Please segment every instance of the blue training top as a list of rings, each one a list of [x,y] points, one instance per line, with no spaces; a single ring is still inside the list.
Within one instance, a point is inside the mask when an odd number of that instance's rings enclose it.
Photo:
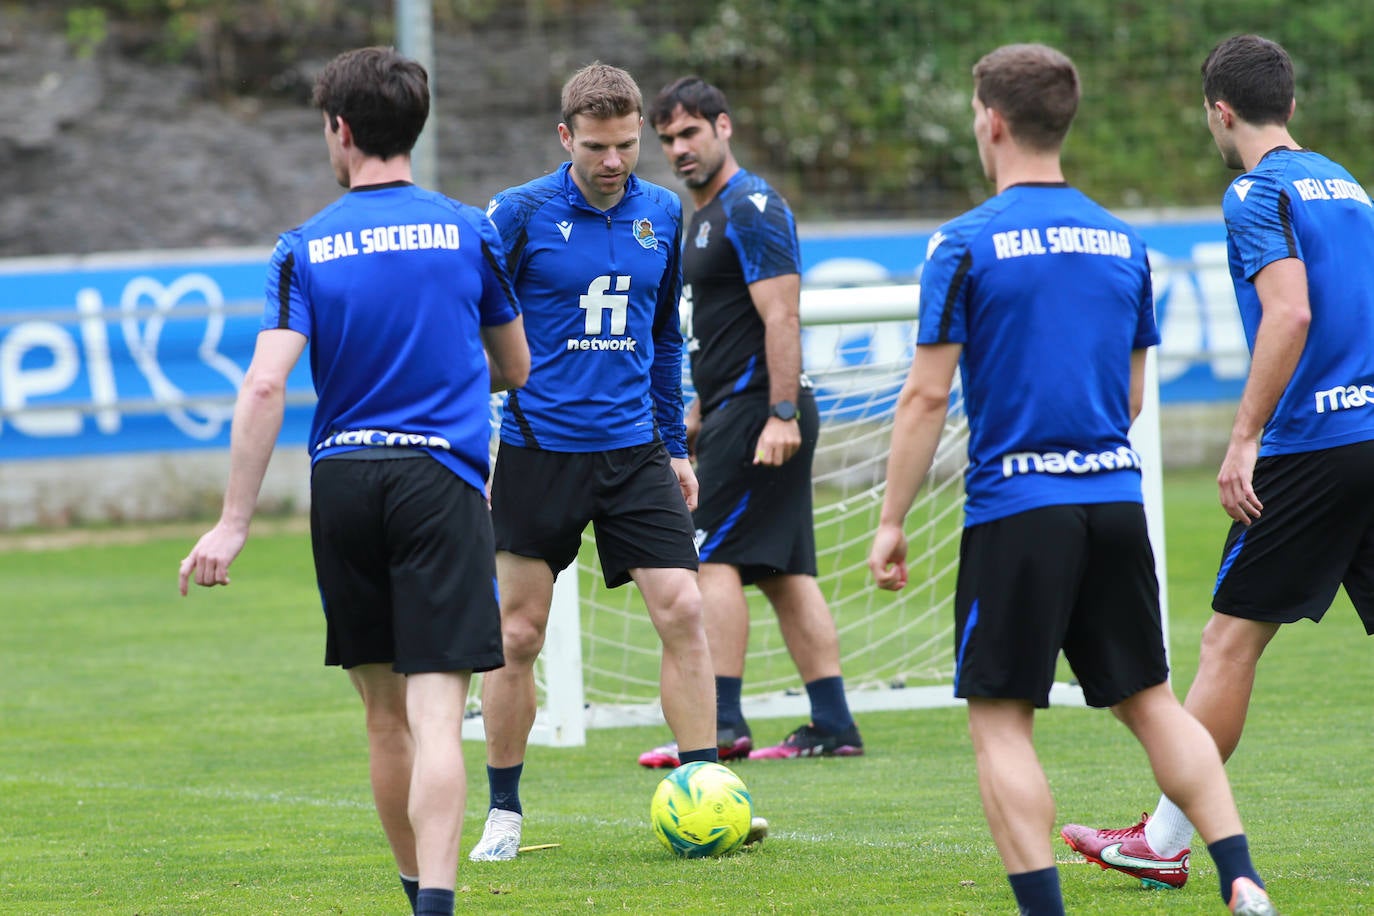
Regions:
[[[1344,168],[1314,151],[1279,148],[1266,153],[1255,169],[1234,180],[1223,198],[1231,273],[1247,341],[1252,353],[1262,311],[1253,280],[1264,266],[1284,258],[1299,258],[1305,266],[1311,317],[1306,343],[1294,372],[1263,432],[1260,455],[1273,455],[1311,451],[1374,439],[1374,208],[1367,193]]]
[[[694,213],[687,235],[683,260],[684,297],[689,307],[689,342],[693,385],[702,405],[703,416],[737,395],[769,393],[770,383],[765,352],[765,326],[750,296],[749,285],[758,281],[801,272],[799,248],[794,218],[784,198],[761,178],[742,169],[731,177],[717,195]]]
[[[662,440],[671,456],[687,457],[681,373],[683,349],[678,310],[681,287],[680,254],[682,207],[675,193],[631,175],[621,200],[606,212],[592,206],[579,191],[566,162],[558,171],[495,195],[486,211],[504,240],[508,267],[524,310],[525,330],[531,353],[529,382],[509,397],[500,430],[501,441],[518,446],[565,452],[605,451]]]
[[[1131,228],[1071,186],[1055,183],[1015,185],[940,228],[931,239],[922,276],[917,344],[962,343],[960,367],[970,433],[964,523],[970,526],[1043,506],[1142,500],[1139,457],[1128,441],[1131,352],[1158,344],[1148,261],[1143,243]]]
[[[507,324],[520,312],[502,262],[500,237],[480,210],[405,182],[353,189],[298,228],[281,234],[269,262],[263,330],[291,329],[309,338],[310,366],[318,398],[310,433],[311,460],[368,447],[405,447],[425,451],[479,491],[484,489],[489,470],[490,379],[479,327]]]

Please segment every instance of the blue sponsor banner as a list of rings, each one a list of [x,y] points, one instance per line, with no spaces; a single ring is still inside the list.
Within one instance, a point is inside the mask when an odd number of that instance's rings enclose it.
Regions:
[[[251,357],[262,316],[268,251],[247,250],[218,253],[211,251],[0,261],[0,460],[227,446],[235,396]],[[305,443],[314,394],[305,360],[291,376],[282,442]]]
[[[235,249],[0,261],[0,460],[185,449],[227,448],[235,396],[249,363],[262,317],[268,249]],[[1226,265],[1224,227],[1219,219],[1136,223],[1151,252],[1163,345],[1160,350],[1161,399],[1166,402],[1238,399],[1249,362]],[[812,286],[907,281],[918,277],[932,228],[860,226],[851,231],[804,232],[801,245],[805,283]],[[808,327],[803,335],[808,369],[852,370],[857,378],[870,368],[908,364],[914,339],[910,325],[867,325]],[[280,443],[304,448],[314,396],[305,359],[288,380],[288,405]],[[883,413],[890,409],[898,384],[851,407],[849,391],[820,391],[821,399],[838,398],[840,412]]]

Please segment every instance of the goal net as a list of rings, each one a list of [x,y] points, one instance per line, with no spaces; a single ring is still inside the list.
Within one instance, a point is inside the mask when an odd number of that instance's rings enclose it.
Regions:
[[[933,468],[907,517],[909,585],[898,594],[873,587],[865,563],[881,507],[894,406],[914,354],[918,289],[914,284],[802,291],[803,363],[814,385],[822,421],[814,468],[815,526],[819,583],[836,622],[849,703],[855,711],[928,707],[953,704],[953,600],[962,523],[963,475],[967,458],[967,428],[958,380]],[[661,646],[638,591],[631,585],[606,589],[589,526],[577,563],[558,577],[545,645],[536,672],[540,706],[531,742],[558,745],[584,744],[586,728],[663,723],[658,700]],[[768,603],[756,588],[748,588],[750,632],[743,696],[744,713],[751,719],[809,715],[809,702]],[[471,738],[482,734],[478,677],[466,732]],[[1075,701],[1074,691],[1059,686],[1055,702]]]
[[[918,289],[913,285],[805,290],[802,303],[804,364],[815,390],[822,421],[814,468],[815,522],[819,582],[836,622],[846,683],[853,708],[895,708],[949,700],[953,666],[951,610],[962,518],[962,476],[968,436],[957,387],[934,469],[908,517],[910,585],[897,594],[872,587],[865,562],[881,506],[893,408],[913,356]],[[582,744],[585,728],[663,722],[658,702],[661,645],[635,587],[605,588],[589,526],[577,564],[559,576],[546,642],[536,672],[541,706],[532,740],[556,744]],[[755,718],[795,714],[806,717],[806,696],[768,603],[756,588],[749,588],[750,637],[744,687],[745,713]],[[480,711],[480,687],[473,705]]]

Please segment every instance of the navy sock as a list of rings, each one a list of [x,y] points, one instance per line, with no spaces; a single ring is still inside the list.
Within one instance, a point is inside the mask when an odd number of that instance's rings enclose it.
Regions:
[[[453,916],[455,904],[455,894],[453,890],[433,888],[422,888],[418,892],[415,912],[416,916]]]
[[[707,748],[686,751],[680,750],[679,755],[680,766],[696,761],[713,762],[719,762],[718,748],[714,745]]]
[[[401,875],[401,887],[405,892],[405,898],[411,902],[411,912],[415,913],[415,895],[420,893],[420,883],[418,878],[408,878],[404,875]]]
[[[1065,916],[1058,869],[1054,866],[1040,870],[1007,875],[1018,904],[1020,916]]]
[[[845,693],[843,678],[838,676],[815,679],[805,685],[810,700],[812,723],[816,728],[828,734],[838,734],[844,732],[854,724]]]
[[[497,808],[523,814],[519,796],[519,784],[523,767],[523,762],[510,767],[496,768],[487,765],[487,771],[489,786],[489,808]]]
[[[399,877],[405,893],[411,905],[413,914],[417,905],[417,897],[419,889],[418,879],[413,879],[401,874]]]
[[[1242,833],[1216,841],[1208,845],[1208,851],[1217,868],[1220,885],[1220,891],[1223,902],[1229,904],[1232,884],[1236,878],[1246,877],[1252,880],[1263,889],[1265,885],[1255,869],[1249,853],[1247,837]]]
[[[735,677],[715,676],[717,712],[717,727],[736,727],[744,722],[741,704],[741,696],[743,679]]]

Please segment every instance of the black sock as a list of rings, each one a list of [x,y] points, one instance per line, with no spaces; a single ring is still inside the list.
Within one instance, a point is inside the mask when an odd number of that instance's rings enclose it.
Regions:
[[[417,898],[419,887],[417,878],[410,878],[402,874],[399,877],[405,893],[414,912],[417,905]]]
[[[1262,888],[1265,886],[1254,867],[1249,852],[1246,834],[1238,834],[1217,841],[1208,845],[1208,851],[1217,868],[1220,885],[1220,892],[1223,902],[1229,905],[1233,881],[1242,876],[1249,878]]]
[[[523,766],[521,762],[511,767],[499,768],[487,766],[487,772],[489,783],[489,808],[497,808],[523,814],[519,796],[519,785]]]
[[[679,760],[681,766],[689,763],[698,761],[709,762],[718,762],[719,758],[717,745],[711,745],[710,747],[687,751],[679,750]]]
[[[715,676],[717,709],[716,718],[718,728],[724,727],[731,728],[742,724],[744,720],[741,703],[742,685],[742,678],[733,677]]]
[[[812,724],[821,731],[833,735],[841,734],[852,726],[854,722],[848,706],[844,688],[844,681],[840,675],[813,680],[805,685],[811,705]]]
[[[1019,907],[1020,916],[1065,916],[1058,869],[1052,866],[1046,869],[1007,875]]]
[[[455,894],[453,890],[433,888],[422,888],[418,892],[415,912],[416,916],[453,916],[455,904]]]

